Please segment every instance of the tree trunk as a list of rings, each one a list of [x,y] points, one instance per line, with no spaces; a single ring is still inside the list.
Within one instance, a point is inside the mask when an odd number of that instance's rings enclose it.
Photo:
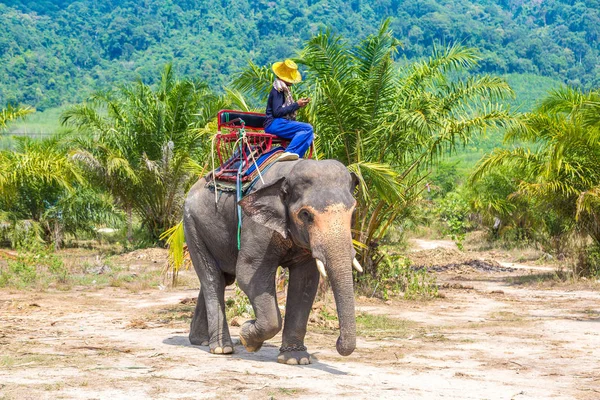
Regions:
[[[132,226],[133,222],[132,219],[132,209],[131,205],[127,205],[126,209],[127,217],[127,241],[131,244],[133,241],[133,237]]]

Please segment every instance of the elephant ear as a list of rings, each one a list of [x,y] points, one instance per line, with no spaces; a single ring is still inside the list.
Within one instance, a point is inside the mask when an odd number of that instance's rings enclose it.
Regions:
[[[278,232],[283,238],[287,238],[287,214],[283,198],[283,193],[282,188],[285,178],[281,178],[271,185],[265,186],[243,198],[239,203],[246,214],[254,221]]]

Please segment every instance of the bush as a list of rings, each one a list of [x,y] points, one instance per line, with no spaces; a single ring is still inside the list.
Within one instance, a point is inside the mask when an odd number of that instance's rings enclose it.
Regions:
[[[595,245],[587,248],[582,249],[579,254],[579,259],[573,270],[575,276],[593,278],[600,278],[600,246]]]
[[[23,248],[32,243],[43,243],[43,230],[38,222],[30,220],[18,220],[18,221],[2,223],[0,225],[0,243],[10,245],[11,248]]]
[[[438,289],[435,277],[423,269],[417,270],[411,267],[410,260],[401,255],[385,253],[380,263],[378,263],[376,273],[374,275],[363,275],[358,277],[358,287],[363,293],[372,297],[376,295],[387,301],[390,297],[402,294],[404,298],[408,299],[437,297],[438,293]]]
[[[66,284],[69,279],[69,272],[62,260],[48,248],[38,244],[33,244],[26,250],[21,249],[18,254],[15,260],[9,261],[6,266],[0,266],[0,287],[9,287],[24,288],[33,285],[40,285],[45,287],[51,282],[57,282],[61,284]]]
[[[449,235],[456,244],[459,249],[463,250],[463,243],[467,231],[471,229],[473,225],[469,219],[471,210],[468,203],[459,192],[449,192],[444,198],[439,201],[434,214],[443,222],[442,230],[444,234]]]

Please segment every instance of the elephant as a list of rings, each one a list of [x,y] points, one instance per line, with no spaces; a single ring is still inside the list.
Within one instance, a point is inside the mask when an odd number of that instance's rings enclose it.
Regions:
[[[356,261],[351,232],[356,202],[353,194],[358,182],[356,175],[350,173],[342,163],[332,160],[301,159],[297,161],[278,161],[262,174],[263,182],[259,181],[239,202],[243,211],[239,251],[237,237],[236,194],[219,191],[217,195],[207,183],[212,179],[210,174],[199,180],[190,190],[184,202],[184,231],[191,259],[201,285],[190,328],[189,339],[193,345],[208,346],[212,354],[231,354],[234,350],[225,314],[224,292],[227,286],[237,282],[241,290],[247,295],[257,318],[244,323],[240,328],[240,341],[249,352],[258,351],[264,342],[274,337],[282,328],[282,319],[276,297],[276,272],[279,265],[289,270],[288,292],[282,343],[277,361],[284,364],[303,365],[311,363],[310,356],[304,343],[308,320],[318,287],[320,273],[330,279],[339,318],[340,332],[336,345],[339,355],[348,356],[354,351],[356,343],[356,325],[352,268],[360,269],[360,264]]]

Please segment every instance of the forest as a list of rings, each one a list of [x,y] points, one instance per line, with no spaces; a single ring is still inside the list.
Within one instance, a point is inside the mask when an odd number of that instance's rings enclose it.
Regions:
[[[477,48],[481,58],[473,73],[526,74],[548,77],[563,83],[586,89],[599,86],[600,6],[599,1],[539,0],[429,0],[325,1],[309,0],[270,2],[266,0],[226,0],[211,2],[202,0],[78,1],[49,0],[39,1],[1,0],[0,6],[0,105],[26,104],[39,110],[82,101],[95,91],[108,89],[140,78],[148,84],[157,83],[159,67],[171,61],[180,75],[201,78],[221,94],[234,75],[243,70],[250,61],[262,65],[290,56],[302,48],[304,41],[324,30],[331,29],[355,44],[376,31],[382,19],[391,18],[390,27],[402,42],[394,59],[396,63],[403,64],[429,56],[435,46],[442,47],[455,43]]]
[[[393,245],[425,227],[453,240],[461,250],[467,234],[474,231],[485,232],[486,240],[498,246],[533,246],[554,257],[571,260],[574,275],[594,276],[600,273],[600,255],[598,136],[600,132],[597,91],[565,86],[543,95],[535,109],[524,113],[509,106],[516,93],[506,80],[495,75],[478,73],[481,58],[476,48],[459,45],[433,49],[428,58],[399,65],[394,62],[403,45],[393,31],[391,18],[381,23],[377,32],[356,43],[330,30],[318,33],[305,41],[296,58],[308,77],[296,89],[296,96],[311,96],[315,101],[299,115],[319,132],[315,145],[317,157],[338,159],[360,178],[354,233],[368,286],[389,273],[399,256],[382,244]],[[16,135],[10,149],[0,151],[0,216],[3,221],[0,240],[14,248],[28,247],[30,242],[52,244],[56,249],[98,236],[98,227],[116,228],[122,233],[115,237],[127,247],[183,242],[181,227],[182,205],[188,189],[209,167],[216,112],[221,109],[261,110],[274,78],[269,66],[250,63],[221,94],[203,80],[180,77],[172,64],[166,64],[155,85],[136,80],[111,90],[98,90],[86,101],[66,107],[60,116],[62,128],[40,139]],[[11,122],[35,111],[29,106],[4,108],[0,128],[6,130]],[[460,164],[455,155],[473,144],[485,152],[479,161]],[[180,247],[176,257],[181,265],[182,257]],[[503,146],[494,146],[503,135]]]

